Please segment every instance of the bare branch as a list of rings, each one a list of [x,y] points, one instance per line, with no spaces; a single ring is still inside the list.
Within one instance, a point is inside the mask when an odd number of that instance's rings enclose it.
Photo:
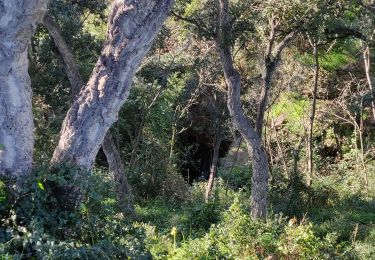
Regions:
[[[275,53],[275,59],[279,60],[281,54],[284,48],[287,47],[290,42],[294,39],[296,35],[296,31],[293,31],[291,32],[283,38],[283,40],[276,46]]]

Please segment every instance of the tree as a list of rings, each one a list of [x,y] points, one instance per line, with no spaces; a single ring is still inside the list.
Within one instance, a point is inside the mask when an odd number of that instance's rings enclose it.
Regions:
[[[140,1],[118,1],[113,2],[108,21],[107,41],[89,80],[68,112],[63,124],[59,143],[55,150],[52,160],[53,164],[66,163],[78,166],[85,170],[90,170],[93,165],[96,155],[106,133],[117,117],[119,110],[128,97],[133,78],[142,59],[150,48],[153,40],[165,19],[173,3],[173,0]]]
[[[228,1],[208,1],[203,4],[198,1],[187,6],[184,13],[189,15],[189,18],[173,12],[174,16],[188,23],[195,25],[197,32],[204,40],[214,40],[221,61],[228,90],[228,107],[233,120],[247,144],[253,167],[253,183],[252,196],[253,218],[265,217],[267,209],[268,163],[267,155],[262,145],[262,132],[264,125],[265,112],[268,108],[270,92],[272,85],[272,80],[280,62],[282,50],[296,37],[297,29],[293,22],[291,26],[287,24],[290,18],[285,18],[279,11],[284,10],[284,6],[273,9],[273,1],[265,3],[261,1],[251,1],[231,2],[231,6]],[[262,67],[262,75],[259,85],[260,94],[254,99],[249,100],[249,104],[257,103],[254,123],[246,114],[242,106],[240,94],[242,86],[240,70],[236,69],[234,64],[236,55],[248,47],[263,52]],[[264,37],[263,32],[269,32],[268,40],[264,51],[253,45],[249,39],[254,40],[258,36],[257,41],[262,41]],[[261,11],[247,12],[243,11],[248,9]],[[255,21],[267,21],[268,18],[269,24]],[[212,17],[218,17],[217,21],[212,20]],[[204,8],[200,9],[204,4]]]
[[[227,0],[219,0],[220,6],[218,20],[218,24],[216,44],[221,60],[227,85],[228,107],[230,115],[245,141],[247,145],[249,153],[251,157],[253,171],[252,184],[253,184],[251,197],[252,203],[252,216],[255,218],[265,218],[267,214],[268,175],[268,162],[267,155],[262,146],[262,142],[259,135],[251,124],[249,119],[245,115],[240,98],[241,84],[241,77],[239,73],[235,68],[233,63],[232,54],[227,43],[226,37],[231,30],[230,26],[230,18],[228,14],[229,5]]]
[[[117,149],[110,131],[105,136],[102,145],[103,150],[106,156],[110,172],[114,178],[119,202],[124,212],[132,215],[135,213],[134,209],[132,196],[121,158],[119,151]],[[53,38],[56,45],[62,57],[68,77],[72,87],[72,93],[73,97],[76,97],[84,83],[73,55],[62,34],[61,30],[51,16],[47,14],[43,20],[43,24],[47,29]]]
[[[43,18],[47,5],[48,0],[0,0],[0,36],[1,40],[0,47],[0,83],[1,87],[0,96],[0,103],[2,107],[0,111],[0,176],[17,177],[20,181],[22,176],[29,174],[32,170],[33,150],[34,147],[32,106],[31,101],[32,96],[30,79],[28,73],[28,60],[27,56],[29,43],[38,23]]]
[[[251,158],[253,172],[252,181],[252,192],[251,196],[252,206],[252,216],[255,218],[265,218],[267,214],[268,181],[269,173],[268,157],[264,149],[262,142],[262,132],[264,124],[264,116],[268,106],[269,93],[273,76],[280,61],[282,51],[296,35],[296,31],[294,29],[284,37],[280,42],[276,44],[276,31],[279,21],[272,15],[269,22],[270,32],[266,50],[264,54],[264,70],[262,78],[261,94],[259,98],[256,120],[255,121],[255,126],[252,125],[250,119],[245,115],[240,98],[241,86],[241,77],[239,72],[234,68],[233,55],[228,44],[232,41],[231,37],[233,33],[233,20],[229,15],[229,2],[226,0],[219,0],[219,13],[217,25],[216,44],[221,60],[225,78],[228,89],[228,107],[231,116],[247,145],[249,154]]]

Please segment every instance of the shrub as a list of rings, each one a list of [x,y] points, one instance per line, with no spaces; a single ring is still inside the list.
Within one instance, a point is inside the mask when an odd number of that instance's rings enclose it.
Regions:
[[[338,244],[336,234],[326,234],[323,239],[319,237],[315,234],[313,224],[306,221],[297,224],[297,219],[291,219],[289,222],[284,218],[280,216],[272,216],[265,221],[252,219],[248,208],[243,202],[245,198],[237,197],[232,205],[224,214],[223,220],[216,226],[211,228],[209,236],[206,236],[209,251],[220,257],[224,256],[230,259],[264,259],[268,257],[279,259],[331,259],[335,257],[345,258],[349,253],[345,244]]]
[[[227,185],[231,188],[238,191],[240,189],[250,190],[252,173],[251,166],[247,165],[248,166],[234,166],[232,170],[230,171],[227,170],[219,171],[219,177],[221,177],[226,185]]]
[[[72,178],[74,169],[62,166],[61,168],[50,171],[46,169],[42,169],[36,172],[26,180],[24,185],[18,190],[14,201],[8,200],[6,210],[2,212],[0,232],[0,255],[8,256],[12,259],[29,259],[33,258],[42,259],[46,258],[55,259],[78,259],[82,258],[93,259],[125,259],[129,257],[137,257],[137,259],[147,258],[151,257],[144,244],[144,230],[127,222],[118,210],[112,183],[106,172],[98,170],[88,177],[87,182],[73,182]],[[71,209],[59,206],[59,199],[54,192],[56,187],[66,187],[66,185],[77,185],[77,187],[85,187],[86,191],[83,195],[79,205]]]

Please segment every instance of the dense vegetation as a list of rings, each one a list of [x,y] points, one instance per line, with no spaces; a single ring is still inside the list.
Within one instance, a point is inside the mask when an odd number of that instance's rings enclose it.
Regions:
[[[114,171],[104,142],[99,151],[93,168],[88,170],[68,161],[58,164],[51,162],[63,121],[77,94],[64,54],[45,19],[38,27],[31,41],[28,52],[33,104],[35,148],[32,173],[14,179],[0,172],[0,255],[2,259],[375,259],[375,138],[374,63],[375,3],[371,0],[305,1],[259,0],[177,0],[135,76],[129,96],[109,131],[119,168]],[[106,39],[110,3],[131,1],[94,0],[86,1],[50,0],[47,14],[69,48],[82,81],[88,81]],[[268,190],[264,194],[267,210],[254,215],[254,204],[258,201],[253,191],[259,187],[255,155],[258,148],[265,153],[267,163],[265,180]],[[248,139],[230,106],[233,77],[240,74],[240,107],[249,128],[254,129],[256,136]],[[233,74],[228,73],[228,54],[232,60]],[[0,159],[6,148],[0,136]]]

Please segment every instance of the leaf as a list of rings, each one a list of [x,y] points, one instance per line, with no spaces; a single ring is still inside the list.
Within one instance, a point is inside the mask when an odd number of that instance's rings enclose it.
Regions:
[[[43,183],[39,181],[38,183],[37,181],[38,186],[41,190],[45,191],[45,189]]]
[[[3,144],[0,143],[0,151],[4,149],[5,148]]]
[[[79,208],[81,213],[83,214],[87,213],[87,208],[85,204],[81,203],[80,202],[80,207]]]

